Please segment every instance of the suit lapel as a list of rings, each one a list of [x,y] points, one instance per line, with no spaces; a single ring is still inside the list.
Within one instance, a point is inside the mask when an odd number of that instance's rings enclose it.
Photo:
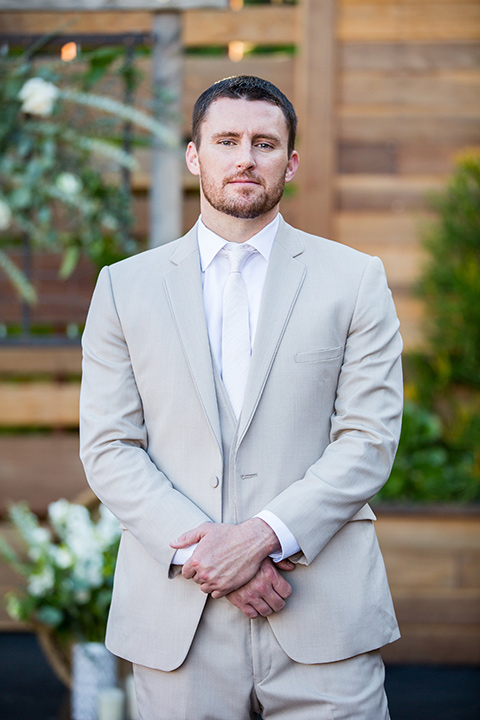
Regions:
[[[306,273],[305,265],[296,259],[303,251],[303,246],[296,231],[281,219],[270,257],[268,270],[262,300],[258,326],[256,334],[243,407],[239,423],[239,431],[237,437],[237,447],[242,440],[250,424],[261,396],[281,340],[288,322]]]
[[[188,365],[198,394],[208,422],[221,452],[222,443],[211,355],[205,316],[201,279],[201,274],[197,241],[196,226],[180,240],[171,257],[173,269],[166,273],[164,281],[170,306]]]

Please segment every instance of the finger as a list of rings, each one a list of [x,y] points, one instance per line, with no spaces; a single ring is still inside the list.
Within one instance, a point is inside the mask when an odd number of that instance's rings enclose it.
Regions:
[[[203,536],[204,533],[202,533],[201,526],[182,534],[179,538],[174,541],[170,542],[170,546],[177,549],[187,547],[196,543],[198,543]]]
[[[284,598],[280,595],[272,588],[271,588],[266,592],[259,598],[259,602],[250,602],[260,613],[260,609],[265,603],[269,606],[272,612],[278,612],[284,608],[286,604]],[[264,615],[263,611],[261,614]]]
[[[289,582],[282,576],[273,563],[265,561],[262,565],[262,571],[265,577],[269,579],[270,586],[284,599],[288,598],[292,592],[292,588]]]
[[[258,616],[258,612],[251,605],[247,605],[243,606],[239,605],[239,609],[250,619],[254,619]]]
[[[288,581],[279,574],[278,573],[278,577],[274,579],[273,584],[272,582],[273,587],[276,592],[282,599],[286,600],[291,595],[292,591],[292,587]]]
[[[201,586],[201,588],[205,593],[209,593],[215,589],[215,585],[211,583],[208,579],[205,579],[200,572],[194,570],[190,578],[186,579],[191,579],[196,583]]]
[[[200,578],[198,571],[198,564],[195,559],[193,554],[183,566],[182,570],[182,574],[184,578],[189,579],[194,579],[197,583],[201,582],[205,582],[205,578]]]
[[[228,599],[231,603],[241,610],[248,618],[253,619],[259,616],[254,607],[250,604],[241,600],[240,596],[237,596],[235,592],[231,594],[229,594]]]
[[[182,576],[186,579],[190,579],[194,578],[195,574],[195,570],[187,563],[183,565],[182,570]]]
[[[288,559],[284,559],[275,563],[275,567],[283,571],[291,571],[295,569],[295,564],[291,561]]]
[[[260,616],[267,617],[274,612],[273,608],[264,599],[260,598],[254,602],[253,607]]]
[[[222,585],[222,583],[212,582],[209,583],[205,582],[206,591],[210,593],[213,599],[219,599],[224,597],[238,589],[236,584]]]
[[[229,587],[223,588],[218,588],[218,583],[212,580],[206,579],[202,574],[197,571],[192,577],[195,582],[199,584],[203,592],[207,594],[211,594],[213,599],[219,599],[223,597],[236,588]]]

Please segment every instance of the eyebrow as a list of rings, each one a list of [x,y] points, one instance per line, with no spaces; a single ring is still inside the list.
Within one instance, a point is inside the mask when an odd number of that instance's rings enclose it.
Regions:
[[[242,137],[242,133],[237,132],[233,131],[225,131],[214,133],[211,137],[212,140],[215,140],[227,137],[238,139]],[[277,143],[281,141],[280,137],[277,135],[269,133],[257,133],[253,136],[253,140],[257,140],[262,139],[269,140]]]

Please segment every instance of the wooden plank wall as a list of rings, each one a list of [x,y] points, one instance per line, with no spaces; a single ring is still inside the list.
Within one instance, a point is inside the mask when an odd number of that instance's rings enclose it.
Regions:
[[[303,159],[295,194],[286,198],[282,207],[286,219],[314,233],[328,232],[332,238],[383,258],[400,315],[407,348],[421,343],[420,322],[421,309],[410,292],[421,263],[419,231],[427,216],[425,195],[442,185],[452,168],[454,155],[467,146],[480,144],[480,4],[473,0],[304,0],[297,6],[249,7],[239,11],[189,11],[183,14],[184,73],[183,130],[187,139],[190,110],[199,93],[218,78],[237,73],[257,74],[274,82],[295,102],[300,118],[299,150]],[[479,613],[478,522],[452,519],[446,530],[441,521],[404,520],[381,517],[377,525],[405,638],[386,650],[386,660],[401,662],[445,662],[478,663]],[[10,433],[0,437],[0,482],[5,500],[28,499],[38,512],[44,513],[47,503],[62,494],[72,500],[85,486],[74,431],[77,423],[79,348],[49,350],[0,348],[0,426],[10,426]],[[82,15],[39,13],[0,13],[1,32],[44,34],[77,19],[69,28],[76,33],[151,32],[151,13],[92,13]],[[34,321],[83,322],[92,286],[92,270],[83,264],[66,287],[55,279],[56,262],[49,257],[36,260],[42,303],[34,312]],[[296,46],[296,53],[278,52],[250,55],[236,64],[223,55],[191,55],[193,49],[223,46],[234,40],[270,47]],[[139,154],[141,168],[134,177],[137,235],[147,235],[149,170],[147,153]],[[184,228],[190,227],[198,212],[198,193],[194,179],[184,173]],[[0,322],[16,317],[13,297],[0,276]],[[14,435],[12,428],[47,427],[46,435]],[[16,582],[15,577],[0,565],[0,592]],[[0,630],[16,627],[0,609]],[[150,69],[146,70],[144,94],[150,86]],[[0,505],[0,522],[6,509]]]
[[[479,664],[480,657],[480,527],[478,514],[427,514],[388,514],[379,507],[376,530],[384,558],[396,612],[402,635],[400,640],[382,649],[382,656],[387,663]]]
[[[455,154],[467,146],[480,143],[480,26],[480,5],[456,0],[429,1],[342,0],[339,4],[338,34],[339,46],[337,119],[338,123],[335,228],[335,239],[382,257],[393,289],[407,348],[421,343],[420,306],[412,297],[411,288],[418,275],[422,259],[419,238],[425,219],[426,195],[442,185],[451,168]]]
[[[182,14],[185,49],[183,107],[184,135],[188,137],[189,117],[194,100],[203,89],[218,78],[237,73],[256,73],[276,83],[297,104],[300,120],[299,149],[303,159],[294,196],[285,199],[283,209],[286,219],[311,232],[328,234],[335,239],[383,258],[396,300],[407,348],[421,344],[421,305],[412,297],[411,288],[418,275],[422,257],[418,239],[426,216],[426,197],[431,191],[441,187],[452,167],[454,155],[465,147],[480,144],[480,5],[474,0],[304,0],[296,6],[248,6],[237,12],[229,10],[191,10]],[[94,13],[62,14],[62,24],[77,19],[70,29],[76,33],[151,31],[153,15],[144,12]],[[45,33],[59,26],[58,15],[43,13],[2,13],[2,31]],[[227,55],[190,55],[188,51],[226,45],[235,40],[265,47],[296,46],[297,53],[277,52],[248,55],[241,62],[232,62]],[[148,158],[144,156],[135,179],[137,234],[144,237],[148,231]],[[190,227],[199,211],[195,180],[184,174],[184,228]],[[144,87],[149,87],[148,67]]]

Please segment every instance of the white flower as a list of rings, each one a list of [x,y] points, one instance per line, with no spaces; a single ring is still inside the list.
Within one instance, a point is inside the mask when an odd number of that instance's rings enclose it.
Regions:
[[[12,213],[8,204],[4,201],[0,199],[0,230],[6,230],[10,226],[12,219]]]
[[[43,116],[49,116],[52,112],[54,103],[59,94],[58,88],[52,83],[44,80],[43,78],[38,77],[29,79],[23,86],[20,91],[18,97],[23,101],[21,109],[23,112]]]
[[[31,536],[31,541],[39,546],[44,546],[49,543],[51,537],[49,532],[46,528],[38,527],[32,531]]]
[[[33,595],[38,597],[44,595],[49,590],[53,588],[55,579],[53,569],[50,567],[45,567],[41,573],[31,575],[27,590]]]
[[[93,557],[83,562],[79,562],[75,565],[73,573],[74,583],[76,583],[83,588],[96,588],[101,586],[103,582],[103,566],[102,559],[97,556],[93,556]]]
[[[59,500],[49,506],[49,518],[59,537],[74,556],[77,561],[84,560],[99,552],[99,543],[97,538],[95,525],[92,521],[86,507],[63,500]]]
[[[98,542],[95,536],[95,529],[90,519],[87,509],[81,506],[71,506],[71,511],[66,526],[64,535],[65,541],[71,551],[80,562],[91,557],[99,552]]]
[[[63,193],[69,195],[78,195],[81,191],[83,187],[82,181],[75,175],[68,172],[64,172],[57,176],[56,185],[59,190]]]
[[[42,549],[37,546],[35,547],[30,547],[28,551],[28,558],[34,562],[38,562],[44,554],[44,550]]]
[[[48,512],[49,518],[52,524],[58,532],[58,528],[65,523],[67,518],[70,505],[66,499],[62,499],[50,504],[48,508]]]
[[[118,521],[106,507],[100,504],[99,513],[100,517],[97,523],[93,522],[86,507],[76,504],[72,504],[65,500],[60,500],[49,505],[49,519],[62,543],[51,554],[54,564],[60,568],[72,567],[72,579],[74,583],[80,590],[100,587],[104,580],[104,553],[118,538],[120,534],[120,529]]]
[[[51,537],[50,533],[47,529],[40,527],[35,527],[29,531],[28,541],[30,546],[28,553],[29,558],[34,561],[38,561],[42,556],[49,552],[50,548],[50,543]]]
[[[55,546],[52,553],[55,562],[58,568],[65,569],[73,565],[74,559],[68,548]]]
[[[114,516],[108,508],[102,504],[100,504],[100,518],[97,524],[97,535],[104,548],[106,548],[119,538],[121,531],[118,519]]]
[[[97,538],[92,537],[88,539],[85,537],[81,555],[79,551],[74,554],[76,555],[72,578],[75,584],[81,588],[93,588],[100,587],[103,581],[104,564],[103,549]]]
[[[80,590],[75,593],[75,597],[76,601],[80,604],[86,604],[90,599],[90,592],[87,590]]]
[[[114,231],[118,229],[118,223],[116,219],[111,215],[107,214],[105,215],[104,215],[102,219],[102,223],[103,225],[106,229]]]

